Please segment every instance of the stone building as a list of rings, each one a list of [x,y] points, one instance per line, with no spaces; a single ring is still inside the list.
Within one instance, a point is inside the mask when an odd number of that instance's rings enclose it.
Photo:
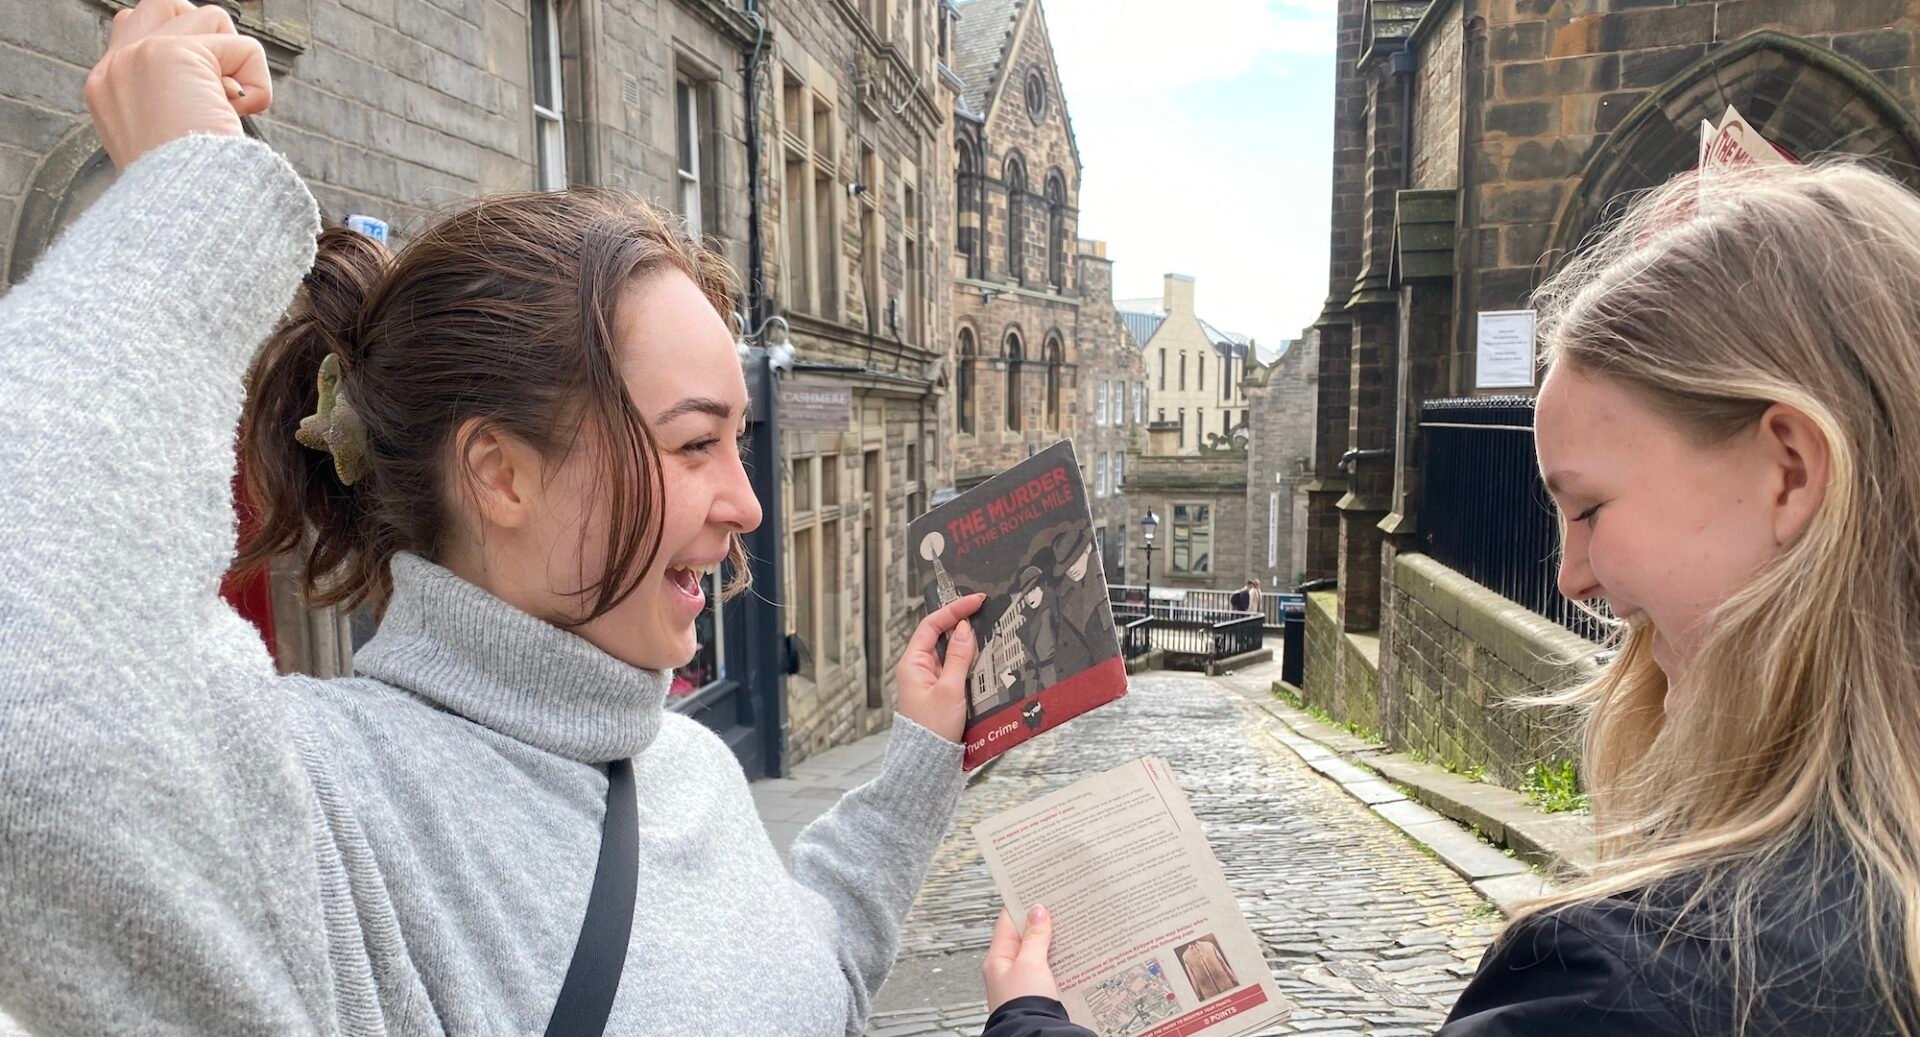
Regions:
[[[1248,575],[1261,581],[1263,591],[1288,592],[1303,579],[1306,554],[1305,486],[1312,478],[1314,406],[1318,373],[1318,332],[1310,328],[1303,337],[1285,343],[1282,351],[1268,363],[1255,358],[1242,381],[1249,411],[1247,530]]]
[[[1920,0],[1709,0],[1657,4],[1567,0],[1339,0],[1336,66],[1332,247],[1328,299],[1320,319],[1313,480],[1307,485],[1307,577],[1338,577],[1338,595],[1316,596],[1310,608],[1309,698],[1438,759],[1515,780],[1527,761],[1568,754],[1568,746],[1486,704],[1588,672],[1593,644],[1439,564],[1423,548],[1437,534],[1421,496],[1462,472],[1420,472],[1422,405],[1437,399],[1485,395],[1475,371],[1480,313],[1526,309],[1530,291],[1626,192],[1653,185],[1696,164],[1700,124],[1735,105],[1762,133],[1801,158],[1835,151],[1874,156],[1899,177],[1920,180],[1920,47]],[[1524,490],[1514,492],[1514,511],[1528,507]],[[1493,390],[1530,396],[1529,385]]]
[[[1082,298],[1077,349],[1080,420],[1073,436],[1076,454],[1089,471],[1088,486],[1096,540],[1109,584],[1128,583],[1127,549],[1130,538],[1137,536],[1140,512],[1132,507],[1125,493],[1129,452],[1137,456],[1145,442],[1145,369],[1143,357],[1112,303],[1112,265],[1104,242],[1080,240],[1076,259]]]
[[[1078,426],[1076,372],[1082,299],[1081,266],[1076,260],[1080,161],[1043,11],[1037,0],[972,0],[958,4],[953,69],[962,85],[954,107],[956,237],[952,263],[955,478],[959,488],[968,488],[1057,440],[1072,436]]]
[[[770,56],[759,114],[766,281],[770,309],[787,319],[799,359],[783,390],[790,404],[804,394],[808,407],[783,406],[785,595],[789,628],[803,646],[788,685],[788,744],[794,759],[881,729],[892,717],[892,664],[925,607],[909,584],[905,530],[940,486],[951,485],[951,463],[942,429],[942,361],[951,311],[943,261],[953,250],[952,78],[943,74],[952,38],[952,10],[936,0],[823,1],[767,6]]]
[[[402,245],[432,212],[484,193],[588,185],[619,186],[675,209],[747,278],[742,307],[786,315],[799,360],[783,394],[799,394],[781,451],[786,521],[768,527],[784,549],[785,578],[703,620],[701,656],[677,675],[676,701],[720,727],[752,769],[799,757],[883,726],[891,715],[889,667],[918,611],[901,555],[904,525],[953,474],[941,417],[945,331],[952,324],[944,258],[953,253],[952,8],[939,0],[812,0],[759,8],[713,0],[523,0],[465,3],[412,0],[248,0],[227,4],[243,31],[263,41],[276,75],[275,103],[257,130],[305,176],[329,223],[359,214],[388,222],[391,244]],[[108,19],[131,0],[0,0],[0,268],[17,284],[57,232],[109,184],[113,172],[92,133],[80,88],[104,46]],[[372,618],[313,613],[300,605],[282,575],[232,592],[268,635],[282,668],[331,675],[349,669],[352,643],[368,635]],[[745,677],[745,610],[782,607],[803,661],[791,687]]]
[[[1124,300],[1117,304],[1138,336],[1145,356],[1153,400],[1152,421],[1171,421],[1179,426],[1176,450],[1195,454],[1212,441],[1230,439],[1233,430],[1248,423],[1247,400],[1241,385],[1254,344],[1250,337],[1222,330],[1198,316],[1194,306],[1195,280],[1191,276],[1169,273],[1164,276],[1162,299]]]

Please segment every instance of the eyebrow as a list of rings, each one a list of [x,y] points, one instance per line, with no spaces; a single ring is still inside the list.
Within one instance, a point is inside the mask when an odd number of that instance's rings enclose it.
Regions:
[[[1570,483],[1577,481],[1580,477],[1578,473],[1553,472],[1545,477],[1545,485],[1550,493],[1556,495],[1564,495],[1570,492]]]
[[[664,425],[688,414],[706,414],[725,420],[730,419],[733,415],[733,409],[726,404],[712,398],[700,397],[689,397],[671,406],[656,416],[655,424]]]

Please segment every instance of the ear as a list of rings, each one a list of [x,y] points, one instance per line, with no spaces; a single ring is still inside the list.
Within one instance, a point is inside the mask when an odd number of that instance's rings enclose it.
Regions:
[[[1783,546],[1793,542],[1803,533],[1824,502],[1831,470],[1829,445],[1825,432],[1804,412],[1787,404],[1774,404],[1763,414],[1758,427],[1759,444],[1776,470],[1773,476],[1772,522],[1776,543]]]
[[[524,527],[532,520],[540,483],[541,457],[531,446],[491,425],[471,418],[461,429],[456,441],[459,452],[457,470],[464,483],[467,498],[473,503],[475,522],[482,528],[517,529]]]

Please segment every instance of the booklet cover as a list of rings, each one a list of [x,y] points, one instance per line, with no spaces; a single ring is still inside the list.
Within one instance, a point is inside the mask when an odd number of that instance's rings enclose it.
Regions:
[[[1291,1006],[1276,985],[1261,944],[1247,924],[1182,790],[1164,760],[1147,757],[1092,777],[981,822],[972,830],[1003,898],[1018,926],[1033,903],[1045,904],[1054,918],[1054,937],[1048,958],[1070,1019],[1106,1037],[1236,1037],[1269,1027],[1291,1015]]]
[[[985,591],[989,598],[970,621],[982,645],[968,678],[964,765],[969,770],[1022,742],[1126,693],[1127,677],[1110,608],[1101,558],[1097,556],[1084,484],[1069,441],[1061,441],[911,522],[908,541],[930,610],[962,596]]]

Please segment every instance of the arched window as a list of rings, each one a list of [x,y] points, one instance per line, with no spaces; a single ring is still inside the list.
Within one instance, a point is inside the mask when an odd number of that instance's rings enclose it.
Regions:
[[[1007,157],[1004,178],[1007,201],[1006,249],[1008,274],[1014,281],[1024,283],[1025,277],[1024,251],[1025,241],[1025,222],[1024,207],[1027,183],[1024,167],[1018,155]]]
[[[1063,286],[1067,257],[1066,224],[1066,196],[1064,182],[1058,170],[1049,172],[1045,189],[1045,194],[1048,207],[1048,283],[1057,289]]]
[[[972,329],[961,328],[959,332],[956,394],[959,429],[961,433],[970,435],[976,432],[975,389],[977,349]]]
[[[977,167],[972,146],[966,139],[957,141],[958,153],[958,171],[956,179],[956,228],[955,239],[958,250],[965,255],[967,276],[978,277],[980,272],[977,266],[979,250],[978,235],[980,224],[976,200],[978,188]]]
[[[1057,430],[1061,427],[1060,414],[1060,400],[1062,365],[1062,349],[1058,337],[1049,337],[1044,349],[1045,373],[1045,412],[1047,428]]]
[[[1005,421],[1007,430],[1017,432],[1022,430],[1022,408],[1021,377],[1024,360],[1023,346],[1018,331],[1009,331],[1005,344],[1006,366]]]

